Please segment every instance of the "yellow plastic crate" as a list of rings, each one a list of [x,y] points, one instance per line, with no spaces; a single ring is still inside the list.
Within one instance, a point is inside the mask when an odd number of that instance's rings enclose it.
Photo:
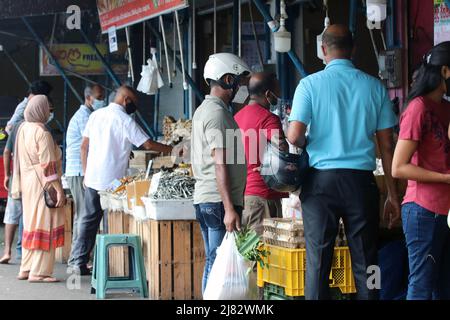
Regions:
[[[258,264],[257,283],[259,287],[264,287],[264,283],[272,284],[285,288],[285,295],[294,297],[299,296],[304,296],[306,261],[306,249],[290,249],[268,245],[266,243],[265,248],[270,252],[269,256],[265,258],[265,262],[268,263],[269,267],[261,268]],[[349,247],[335,247],[330,276],[330,288],[339,288],[343,294],[355,293],[356,291],[351,265]]]

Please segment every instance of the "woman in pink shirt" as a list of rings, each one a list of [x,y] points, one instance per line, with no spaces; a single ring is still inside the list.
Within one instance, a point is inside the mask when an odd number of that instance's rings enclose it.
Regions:
[[[403,228],[408,249],[410,273],[407,300],[450,299],[450,230],[447,225],[447,217],[450,207],[450,142],[448,134],[450,119],[450,103],[444,100],[445,95],[450,96],[450,42],[445,42],[434,47],[426,56],[408,98],[408,106],[401,116],[399,140],[395,151],[392,172],[394,177],[408,180],[408,187],[403,201],[402,212]]]

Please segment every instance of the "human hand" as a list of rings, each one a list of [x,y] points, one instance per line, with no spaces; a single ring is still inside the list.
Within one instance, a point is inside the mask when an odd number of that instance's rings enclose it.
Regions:
[[[241,222],[240,217],[237,212],[233,209],[231,209],[225,211],[224,223],[228,232],[239,231],[241,230]]]
[[[59,188],[55,191],[57,191],[57,201],[56,206],[57,208],[64,207],[66,205],[67,199],[65,194],[64,191]]]
[[[401,209],[400,202],[398,198],[399,197],[393,197],[389,195],[385,203],[384,207],[383,216],[383,220],[387,222],[388,228],[389,229],[391,229],[397,227],[401,225]]]
[[[9,184],[10,178],[9,176],[5,176],[4,179],[4,186],[5,190],[9,191]]]

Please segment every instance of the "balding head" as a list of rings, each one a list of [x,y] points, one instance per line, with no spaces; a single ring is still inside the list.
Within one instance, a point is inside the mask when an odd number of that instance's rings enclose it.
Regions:
[[[322,42],[323,40],[323,48],[326,60],[328,62],[334,59],[350,59],[352,55],[353,47],[354,47],[353,36],[351,32],[347,26],[338,24],[336,24],[328,27],[323,35]]]
[[[129,103],[132,102],[136,105],[138,104],[138,100],[137,93],[132,87],[125,85],[121,86],[117,90],[114,100],[115,103],[120,105],[124,107]]]
[[[253,100],[257,102],[261,105],[266,107],[270,107],[270,104],[275,104],[277,99],[280,95],[280,88],[279,83],[275,74],[267,72],[262,72],[258,73],[254,73],[250,78],[248,87],[250,96]]]

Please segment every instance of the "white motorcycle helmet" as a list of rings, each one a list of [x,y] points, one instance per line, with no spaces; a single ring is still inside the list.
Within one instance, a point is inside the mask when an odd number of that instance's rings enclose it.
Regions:
[[[251,73],[250,69],[246,63],[242,59],[235,55],[230,53],[220,53],[211,55],[205,65],[204,72],[204,78],[209,86],[209,80],[213,80],[219,82],[222,77],[227,74],[231,74],[238,77],[242,76],[246,76]]]

